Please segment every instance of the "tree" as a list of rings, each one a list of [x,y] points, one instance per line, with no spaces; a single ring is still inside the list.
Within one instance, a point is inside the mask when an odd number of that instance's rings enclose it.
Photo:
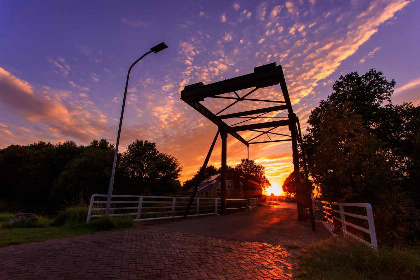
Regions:
[[[257,164],[254,160],[244,159],[242,159],[240,164],[239,164],[234,167],[234,171],[238,176],[242,176],[243,177],[247,180],[252,180],[258,182],[262,188],[266,188],[269,184],[269,182],[265,175],[265,168],[261,165]]]
[[[50,194],[51,203],[55,209],[59,209],[65,206],[88,204],[92,194],[97,193],[105,193],[109,182],[114,151],[113,147],[107,140],[103,139],[99,141],[93,140],[89,146],[81,148],[83,151],[66,166],[56,180]]]
[[[160,195],[175,195],[180,189],[180,184],[178,180],[180,174],[181,168],[177,159],[170,155],[165,154],[158,151],[155,143],[141,140],[136,140],[135,142],[129,145],[127,151],[123,153],[119,167],[125,178],[125,182],[126,186],[119,186],[119,191],[123,190],[127,193]]]
[[[296,192],[296,183],[295,185],[296,180],[294,171],[289,174],[289,175],[285,180],[283,183],[282,188],[283,191],[286,195],[286,197],[290,197],[295,196]]]
[[[310,113],[308,133],[304,138],[304,148],[308,158],[312,178],[320,188],[323,199],[347,202],[369,202],[374,205],[375,219],[378,223],[378,231],[382,240],[393,241],[411,239],[420,232],[420,218],[417,199],[418,195],[418,164],[419,160],[418,143],[420,127],[419,108],[407,103],[400,105],[392,104],[390,97],[393,92],[394,80],[388,81],[381,72],[372,69],[360,77],[356,71],[341,77],[333,86],[333,93]]]
[[[362,120],[345,105],[341,110],[332,105],[325,113],[319,125],[320,139],[319,145],[312,157],[313,162],[311,172],[315,184],[320,185],[323,198],[327,200],[341,202],[364,202],[374,200],[376,194],[387,185],[392,183],[393,177],[390,166],[387,163],[386,156],[381,150],[380,142],[374,137],[368,133],[362,125]]]
[[[187,192],[194,187],[199,184],[200,184],[200,180],[204,180],[209,177],[215,175],[219,173],[219,170],[215,167],[212,165],[208,166],[207,165],[203,173],[202,178],[199,178],[199,171],[197,171],[197,172],[192,179],[185,181],[183,185],[183,191],[186,192]]]
[[[63,169],[78,153],[78,147],[72,142],[65,142],[61,144],[54,145],[42,141],[26,146],[12,145],[4,149],[0,150],[0,175],[2,179],[0,182],[0,198],[4,200],[2,205],[13,211],[34,211],[35,209],[39,212],[48,212],[52,209],[49,203],[49,196],[52,185]]]

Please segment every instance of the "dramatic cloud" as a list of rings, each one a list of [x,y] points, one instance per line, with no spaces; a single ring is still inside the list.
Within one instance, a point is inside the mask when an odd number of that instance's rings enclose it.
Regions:
[[[412,80],[404,85],[395,89],[394,93],[398,94],[402,92],[413,88],[418,87],[420,86],[420,78],[418,78],[413,80]]]
[[[64,91],[55,91],[45,87],[41,89],[34,89],[32,85],[16,77],[7,71],[0,67],[0,101],[7,109],[12,111],[27,121],[40,123],[46,126],[50,132],[64,137],[68,137],[85,142],[93,139],[98,136],[98,132],[103,128],[107,121],[105,116],[94,106],[85,105],[88,102],[70,100],[65,105],[64,99],[70,99],[72,93]]]
[[[131,75],[121,141],[122,150],[136,139],[146,139],[156,142],[159,149],[178,158],[183,167],[181,181],[191,178],[201,165],[216,131],[216,126],[181,100],[180,93],[186,85],[201,82],[206,84],[253,72],[253,67],[274,62],[282,65],[294,110],[299,117],[303,128],[311,111],[330,91],[334,79],[347,71],[356,71],[367,67],[348,59],[356,54],[359,62],[366,64],[381,49],[375,48],[360,54],[361,47],[389,24],[398,24],[397,14],[409,4],[409,0],[330,1],[328,5],[321,1],[287,1],[238,1],[222,6],[207,0],[192,9],[184,9],[182,14],[159,8],[149,13],[125,12],[112,21],[104,22],[105,28],[121,28],[114,40],[96,41],[90,29],[80,31],[82,43],[74,43],[73,53],[63,48],[63,55],[44,54],[50,64],[46,64],[60,75],[72,79],[49,78],[45,80],[23,70],[15,73],[21,77],[31,77],[31,85],[1,68],[0,78],[0,107],[18,119],[15,123],[6,118],[0,121],[0,142],[26,143],[30,140],[61,139],[74,139],[85,143],[95,138],[106,138],[114,142],[122,99],[121,91],[128,66],[139,50],[155,43],[155,36],[137,36],[138,31],[165,36],[165,40],[170,46],[169,50],[150,57],[135,68]],[[289,142],[252,145],[250,152],[251,158],[265,166],[268,178],[280,185],[293,168]],[[247,156],[246,146],[229,136],[228,141],[229,164],[234,165]],[[249,97],[277,100],[283,99],[280,88],[276,86],[258,90]],[[420,85],[420,79],[410,76],[412,80],[395,91],[397,97],[413,96]],[[204,104],[216,113],[231,103],[231,100],[205,100]],[[224,112],[229,113],[261,107],[261,103],[240,102]],[[218,141],[210,163],[220,167],[220,146]],[[240,134],[247,140],[257,136],[256,131]],[[284,118],[284,113],[268,113],[266,117]],[[60,90],[40,86],[45,84],[57,86],[61,80]],[[289,133],[287,128],[277,128],[278,133]],[[172,22],[162,29],[162,20]],[[242,97],[250,89],[236,92]],[[266,134],[257,139],[270,140]],[[240,120],[228,120],[229,125]],[[381,46],[376,42],[370,42],[374,46]],[[234,98],[235,93],[225,94]],[[124,38],[124,46],[118,38]],[[31,137],[34,133],[41,137]],[[157,17],[157,11],[163,16]]]

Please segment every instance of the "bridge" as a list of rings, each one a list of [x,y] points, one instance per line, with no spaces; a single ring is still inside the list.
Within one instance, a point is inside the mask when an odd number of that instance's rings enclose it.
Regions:
[[[297,221],[296,203],[279,202],[272,206],[260,207],[224,216],[220,215],[196,218],[148,222],[137,228],[119,231],[103,232],[76,237],[51,240],[43,242],[18,245],[0,249],[0,279],[288,279],[292,278],[293,270],[297,262],[296,255],[300,248],[331,236],[320,223],[316,224],[316,232],[312,231],[310,221]]]

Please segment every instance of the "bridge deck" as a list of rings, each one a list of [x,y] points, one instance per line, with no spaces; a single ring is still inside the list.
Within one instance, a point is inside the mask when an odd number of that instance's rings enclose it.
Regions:
[[[296,262],[296,248],[291,246],[302,246],[315,240],[314,235],[319,239],[324,237],[322,227],[314,234],[308,225],[295,221],[295,205],[280,204],[278,208],[263,208],[255,209],[251,212],[238,213],[226,216],[217,216],[168,222],[120,231],[103,232],[71,238],[66,238],[0,248],[0,279],[172,279],[291,279]],[[280,244],[290,246],[273,245]]]
[[[321,222],[316,223],[316,232],[312,231],[310,222],[303,222],[297,221],[297,215],[296,204],[292,203],[279,202],[273,207],[259,207],[249,211],[232,214],[225,216],[212,216],[185,220],[169,221],[151,225],[149,226],[169,231],[209,236],[219,238],[224,238],[242,241],[269,243],[275,245],[280,245],[298,247],[303,247],[326,238],[331,237],[330,233],[322,226]]]

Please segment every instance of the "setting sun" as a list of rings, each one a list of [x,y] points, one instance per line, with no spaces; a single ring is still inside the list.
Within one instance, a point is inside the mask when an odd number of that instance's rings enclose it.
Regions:
[[[265,195],[269,195],[274,194],[276,196],[283,196],[284,194],[284,193],[281,186],[279,184],[275,183],[271,183],[271,186],[266,189],[265,189],[264,193]]]

